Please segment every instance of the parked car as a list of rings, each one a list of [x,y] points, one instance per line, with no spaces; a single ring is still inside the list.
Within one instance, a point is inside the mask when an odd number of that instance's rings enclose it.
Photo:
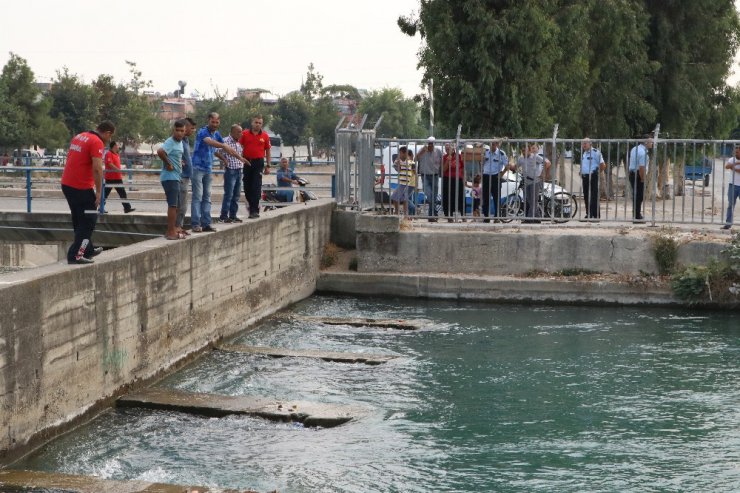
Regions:
[[[43,160],[44,158],[43,165],[46,166],[60,166],[64,164],[66,160],[66,151],[62,149],[47,149],[44,153]]]
[[[17,149],[13,151],[12,157],[12,161],[14,166],[40,166],[42,162],[42,156],[40,152],[36,150],[32,149]]]

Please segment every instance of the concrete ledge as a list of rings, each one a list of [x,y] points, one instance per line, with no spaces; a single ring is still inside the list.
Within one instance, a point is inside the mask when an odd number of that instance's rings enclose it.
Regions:
[[[320,359],[325,361],[347,363],[363,363],[369,365],[378,365],[390,361],[396,357],[361,353],[335,352],[312,350],[297,350],[244,345],[236,345],[226,344],[217,346],[215,349],[226,352],[262,355],[276,358],[291,357]]]
[[[212,417],[221,417],[235,414],[255,416],[274,421],[285,421],[300,422],[307,426],[335,427],[354,419],[348,408],[317,403],[296,401],[284,402],[267,398],[239,396],[229,396],[201,393],[193,393],[164,389],[150,389],[137,393],[127,395],[118,399],[117,403],[118,407],[135,407],[151,409],[169,410]]]
[[[125,481],[107,480],[89,476],[75,475],[30,471],[5,470],[0,472],[0,491],[14,490],[27,491],[36,491],[40,489],[73,493],[205,493],[211,490],[205,487],[176,485],[138,481]]]
[[[297,316],[292,319],[332,325],[343,325],[355,327],[368,327],[387,328],[403,330],[417,330],[423,327],[427,321],[423,320],[389,319],[359,318],[335,317],[325,317]]]
[[[367,214],[361,214],[357,216],[356,227],[357,232],[370,233],[398,233],[400,230],[400,225],[401,221],[400,216]]]
[[[398,296],[424,298],[506,302],[527,302],[614,305],[637,305],[654,306],[683,305],[684,303],[675,297],[668,286],[597,281],[574,281],[560,279],[522,278],[503,276],[488,276],[433,274],[414,274],[335,272],[322,272],[317,283],[317,292],[361,295]]]

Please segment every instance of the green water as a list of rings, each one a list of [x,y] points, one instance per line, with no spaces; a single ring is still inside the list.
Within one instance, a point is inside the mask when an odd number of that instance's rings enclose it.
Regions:
[[[314,429],[244,417],[209,419],[168,412],[117,410],[56,441],[25,461],[21,467],[105,477],[289,492],[551,492],[740,491],[740,327],[736,314],[621,308],[508,306],[398,300],[312,297],[236,338],[235,342],[281,347],[394,354],[400,357],[382,366],[333,363],[296,358],[278,359],[214,351],[160,384],[166,387],[231,395],[257,395],[359,406],[364,412],[354,421],[333,429]],[[324,325],[288,318],[293,315],[428,318],[426,328],[417,332]]]

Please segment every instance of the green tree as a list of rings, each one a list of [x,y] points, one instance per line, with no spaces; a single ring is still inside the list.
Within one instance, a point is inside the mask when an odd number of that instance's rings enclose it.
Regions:
[[[34,74],[24,59],[15,54],[11,53],[10,58],[4,67],[0,76],[0,123],[4,128],[0,140],[3,146],[19,147],[24,145],[37,144],[39,129],[45,121],[44,117],[48,115],[48,106],[34,81]]]
[[[426,135],[426,130],[420,123],[420,111],[416,102],[412,99],[405,99],[400,89],[395,88],[391,89],[387,88],[382,90],[372,91],[360,102],[359,112],[368,115],[369,121],[374,122],[382,115],[383,119],[377,131],[378,137],[420,137]]]
[[[69,72],[68,68],[64,67],[61,71],[57,71],[57,76],[53,83],[50,93],[53,101],[50,112],[52,117],[63,122],[73,136],[94,127],[98,116],[98,95],[92,86],[83,83],[77,75]]]
[[[307,140],[307,132],[309,121],[311,114],[311,109],[303,94],[299,92],[293,92],[279,99],[274,112],[274,118],[270,128],[281,136],[284,143],[292,147],[294,158],[296,153],[295,146]]]
[[[323,76],[316,71],[313,63],[309,63],[305,81],[301,83],[300,91],[303,95],[306,101],[311,102],[320,96],[323,91]]]
[[[420,34],[425,43],[419,58],[424,83],[434,80],[435,116],[443,128],[452,128],[461,121],[466,134],[525,135],[549,135],[552,123],[561,123],[561,136],[577,136],[586,133],[603,137],[630,136],[651,129],[657,121],[673,136],[699,136],[722,135],[734,124],[736,91],[725,83],[740,37],[738,14],[731,0],[700,0],[689,2],[678,0],[566,0],[520,1],[438,0],[420,3],[419,16],[398,18],[399,28],[408,35]]]
[[[309,126],[310,128],[310,134],[315,140],[315,144],[321,148],[328,148],[334,145],[335,139],[335,129],[340,117],[337,107],[331,97],[327,96],[323,96],[314,101],[312,106]]]
[[[664,130],[675,136],[721,137],[731,129],[731,123],[727,122],[724,129],[716,128],[716,113],[727,107],[733,107],[734,92],[726,83],[737,48],[740,35],[740,23],[735,5],[732,0],[694,0],[687,2],[676,0],[646,0],[645,4],[649,15],[649,34],[647,39],[650,58],[659,64],[659,68],[653,79],[653,104],[658,110],[657,118]]]

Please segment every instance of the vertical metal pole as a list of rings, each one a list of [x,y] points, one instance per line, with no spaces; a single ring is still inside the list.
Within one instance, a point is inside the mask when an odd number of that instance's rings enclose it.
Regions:
[[[458,206],[460,198],[459,196],[460,166],[461,161],[464,167],[464,160],[461,149],[459,149],[462,124],[460,123],[457,129],[455,147],[456,151],[455,158],[455,185],[453,193],[450,194],[454,201],[454,208],[451,208],[463,217],[464,213],[464,205],[463,207],[463,211],[458,211]],[[465,175],[463,169],[463,181]],[[453,212],[453,217],[456,215]],[[464,184],[463,189],[464,191]]]
[[[653,136],[653,149],[654,149],[652,162],[651,164],[653,169],[652,174],[653,178],[653,182],[652,213],[652,222],[651,227],[656,227],[656,222],[655,218],[656,212],[657,188],[657,179],[658,173],[657,164],[658,144],[658,140],[660,129],[660,123],[658,123],[655,128]]]
[[[434,136],[434,98],[433,81],[431,78],[429,88],[429,102],[430,100],[429,109],[429,116],[430,120],[429,129],[429,136]]]
[[[27,209],[27,213],[31,213],[32,209],[31,205],[32,199],[31,187],[32,187],[31,173],[31,169],[28,165],[26,168],[26,193]]]
[[[553,128],[552,145],[552,154],[550,175],[551,181],[551,199],[549,204],[550,208],[550,217],[554,218],[555,214],[554,211],[555,199],[554,188],[555,178],[557,170],[557,137],[560,124],[556,123]],[[545,186],[546,186],[543,179],[543,196],[544,194]]]

